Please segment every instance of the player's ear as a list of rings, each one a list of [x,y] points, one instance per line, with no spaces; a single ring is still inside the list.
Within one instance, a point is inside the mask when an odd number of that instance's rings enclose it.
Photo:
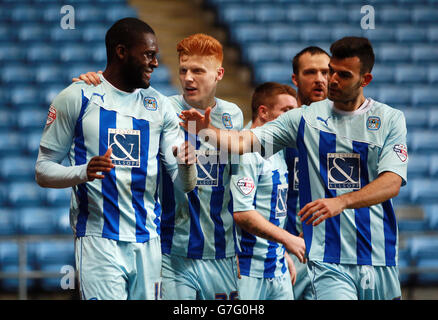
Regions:
[[[371,73],[364,73],[366,74],[362,75],[362,87],[365,87],[372,81],[373,77]]]
[[[268,114],[268,107],[264,105],[260,105],[258,108],[258,117],[259,117],[265,122],[267,122]]]
[[[298,87],[297,80],[297,78],[295,74],[293,72],[291,79],[293,84],[297,87]]]
[[[217,75],[216,80],[218,81],[222,80],[222,79],[224,75],[224,68],[220,66],[220,67],[217,68]]]
[[[126,58],[127,54],[127,50],[125,46],[121,44],[120,44],[115,47],[116,55],[117,56],[119,60],[124,60]]]

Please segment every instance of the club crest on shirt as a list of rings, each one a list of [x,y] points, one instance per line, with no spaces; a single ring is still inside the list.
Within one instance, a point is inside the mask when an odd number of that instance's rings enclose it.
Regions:
[[[52,104],[49,108],[48,114],[46,122],[46,125],[49,125],[55,121],[56,117],[56,109]]]
[[[126,129],[118,129],[108,128],[108,147],[112,147],[111,161],[115,166],[132,167],[140,167],[140,130]]]
[[[250,194],[254,189],[255,185],[253,179],[250,177],[243,177],[237,181],[237,186],[238,188],[245,196]]]
[[[328,188],[333,190],[338,189],[361,189],[360,176],[360,154],[352,153],[327,153],[327,166]]]
[[[287,212],[287,202],[288,188],[288,184],[281,184],[277,186],[277,201],[275,213],[275,218],[281,218],[286,216]]]
[[[232,129],[233,127],[232,121],[231,119],[231,115],[228,113],[223,113],[222,118],[223,125],[224,125],[226,129]]]
[[[196,186],[200,186],[206,185],[211,186],[218,186],[219,178],[219,151],[215,150],[196,150],[195,153],[197,161],[197,168],[198,174]]]
[[[377,130],[379,129],[381,125],[381,121],[379,117],[375,116],[369,116],[367,120],[367,126],[368,130]]]
[[[405,145],[401,144],[396,144],[395,146],[394,144],[393,150],[401,161],[404,162],[408,159],[408,155],[407,148]]]
[[[153,97],[145,97],[143,101],[146,109],[152,111],[156,111],[157,109],[157,102],[155,98]]]

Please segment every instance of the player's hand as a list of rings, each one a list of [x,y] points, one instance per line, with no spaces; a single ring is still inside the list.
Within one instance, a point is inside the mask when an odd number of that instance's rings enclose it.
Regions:
[[[204,116],[200,112],[193,108],[189,110],[183,110],[179,116],[183,120],[180,124],[184,129],[186,131],[191,134],[198,134],[201,130],[209,128],[211,121],[210,115],[211,111],[210,107],[206,109]]]
[[[174,146],[172,147],[173,155],[177,158],[178,164],[182,164],[191,165],[196,163],[196,160],[195,149],[192,144],[187,141],[186,141],[178,147]]]
[[[295,285],[296,281],[297,275],[296,269],[293,261],[290,257],[286,251],[285,254],[285,258],[287,262],[290,275],[291,279],[292,285]]]
[[[86,74],[82,74],[78,77],[80,78],[73,78],[72,81],[74,82],[81,81],[81,80],[88,84],[88,85],[92,85],[96,86],[100,84],[101,82],[101,81],[98,74],[102,74],[102,71],[98,71],[97,73],[95,72],[87,72]]]
[[[340,214],[346,207],[345,203],[339,196],[334,198],[329,198],[319,199],[314,201],[307,204],[299,211],[298,215],[301,216],[301,222],[305,221],[308,226],[311,222],[315,226],[319,225],[320,223],[329,218]]]
[[[240,279],[241,279],[240,268],[238,256],[237,254],[236,256],[237,272],[237,278]]]
[[[93,181],[96,179],[104,179],[106,175],[100,174],[98,174],[98,172],[102,172],[102,173],[111,171],[111,169],[115,167],[112,163],[110,158],[112,151],[110,147],[103,156],[96,156],[92,158],[89,162],[87,166],[87,173],[88,181]]]
[[[306,263],[305,252],[306,248],[305,247],[305,242],[302,238],[289,234],[289,236],[286,242],[284,243],[283,243],[287,251],[294,254],[299,260],[302,263]]]

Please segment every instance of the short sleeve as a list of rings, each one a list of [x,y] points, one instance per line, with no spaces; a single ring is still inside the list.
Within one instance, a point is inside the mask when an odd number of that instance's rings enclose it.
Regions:
[[[386,136],[379,159],[378,166],[378,175],[386,171],[390,171],[399,175],[403,180],[401,185],[405,185],[407,181],[407,175],[408,153],[406,141],[407,134],[405,117],[402,112],[398,112],[388,117],[391,121],[387,136]]]
[[[61,152],[67,152],[71,146],[73,140],[76,123],[81,111],[81,105],[87,101],[80,86],[76,84],[72,84],[59,93],[54,99],[49,108],[47,120],[42,136],[40,144],[41,146],[54,151]]]
[[[237,172],[232,176],[230,188],[233,196],[233,212],[254,210],[254,198],[256,193],[258,180],[261,170],[261,168],[257,161],[256,154],[252,154],[248,153],[241,156],[239,167]]]

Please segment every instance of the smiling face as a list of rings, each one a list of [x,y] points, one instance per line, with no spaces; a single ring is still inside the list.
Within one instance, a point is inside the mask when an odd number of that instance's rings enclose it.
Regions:
[[[296,98],[288,94],[280,94],[276,96],[276,98],[275,103],[269,108],[267,108],[266,116],[265,121],[268,122],[274,120],[279,116],[284,113],[292,109],[298,108],[298,106]]]
[[[144,33],[136,44],[126,50],[128,52],[122,69],[126,80],[132,88],[149,88],[151,76],[154,68],[158,67],[158,63],[157,59],[158,49],[157,41],[155,35],[151,33]]]
[[[210,56],[193,55],[181,54],[179,61],[179,78],[183,92],[184,99],[190,106],[202,109],[215,106],[215,96],[217,84],[223,77],[224,71],[220,64],[214,57]]]
[[[314,102],[326,99],[327,98],[328,66],[330,59],[326,54],[312,54],[306,51],[299,59],[299,69],[298,74],[293,74],[292,79],[293,82],[298,89],[298,96],[300,104],[304,105],[308,105]]]

